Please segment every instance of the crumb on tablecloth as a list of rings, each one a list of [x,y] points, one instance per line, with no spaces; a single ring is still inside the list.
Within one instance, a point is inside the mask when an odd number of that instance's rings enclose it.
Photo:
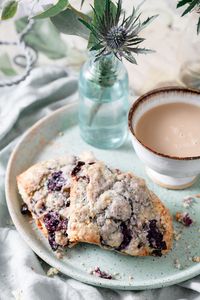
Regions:
[[[59,272],[59,270],[55,268],[51,267],[47,272],[47,276],[51,277],[52,276],[57,275]]]
[[[11,292],[14,297],[15,300],[22,300],[22,290],[18,289],[16,290],[14,290]]]

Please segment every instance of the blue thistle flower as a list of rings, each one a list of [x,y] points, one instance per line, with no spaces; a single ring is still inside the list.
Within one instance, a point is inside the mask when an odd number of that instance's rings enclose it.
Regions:
[[[141,14],[138,14],[138,8],[133,7],[133,10],[131,15],[127,17],[126,16],[122,9],[122,0],[118,0],[116,9],[114,14],[111,5],[111,0],[106,0],[104,9],[103,14],[99,15],[95,8],[92,7],[94,14],[95,19],[95,23],[89,23],[82,19],[80,20],[91,32],[96,41],[96,43],[89,49],[92,51],[97,51],[96,58],[97,59],[103,55],[108,55],[112,53],[119,59],[125,58],[130,62],[136,64],[136,60],[132,54],[144,54],[149,53],[154,51],[144,48],[140,48],[139,45],[141,43],[146,39],[139,37],[139,33],[153,20],[157,17],[157,15],[149,17],[141,23],[140,18]]]

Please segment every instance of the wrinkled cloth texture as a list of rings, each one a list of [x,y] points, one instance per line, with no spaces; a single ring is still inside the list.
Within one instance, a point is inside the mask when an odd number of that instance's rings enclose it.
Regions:
[[[51,67],[35,68],[26,81],[15,87],[5,88],[0,90],[0,194],[0,300],[8,300],[12,299],[23,300],[104,300],[167,300],[200,299],[200,276],[181,284],[165,288],[145,291],[119,291],[93,287],[77,281],[61,274],[57,274],[53,278],[45,275],[50,266],[40,260],[22,239],[11,222],[9,214],[7,209],[5,195],[5,185],[4,181],[7,163],[11,152],[23,133],[38,120],[49,114],[56,109],[68,103],[77,99],[77,80],[73,75],[69,75],[65,68]]]

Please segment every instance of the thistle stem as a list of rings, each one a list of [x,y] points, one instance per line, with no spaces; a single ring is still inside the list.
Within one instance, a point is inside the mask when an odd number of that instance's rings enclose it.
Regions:
[[[96,116],[97,115],[100,108],[102,104],[100,103],[96,103],[95,103],[91,110],[90,118],[88,124],[91,128],[92,124],[93,126],[93,122]],[[102,100],[103,91],[102,89],[101,94],[99,98],[99,102],[100,102],[101,98]]]
[[[104,99],[105,88],[111,88],[115,82],[117,77],[116,73],[118,66],[118,62],[114,56],[110,56],[109,58],[107,57],[103,57],[99,59],[99,61],[93,63],[98,65],[96,71],[98,78],[97,77],[97,82],[100,87],[100,90],[97,103],[94,104],[91,110],[90,118],[87,125],[91,127],[93,123],[95,118],[99,111],[102,105],[102,102]]]

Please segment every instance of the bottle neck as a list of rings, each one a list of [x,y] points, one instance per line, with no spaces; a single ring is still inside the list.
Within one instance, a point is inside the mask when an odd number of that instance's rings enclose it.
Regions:
[[[93,54],[90,54],[89,63],[90,71],[93,76],[98,82],[101,85],[107,87],[112,86],[115,82],[116,80],[122,63],[112,54],[100,57],[101,58],[96,59],[95,53],[91,53]]]

